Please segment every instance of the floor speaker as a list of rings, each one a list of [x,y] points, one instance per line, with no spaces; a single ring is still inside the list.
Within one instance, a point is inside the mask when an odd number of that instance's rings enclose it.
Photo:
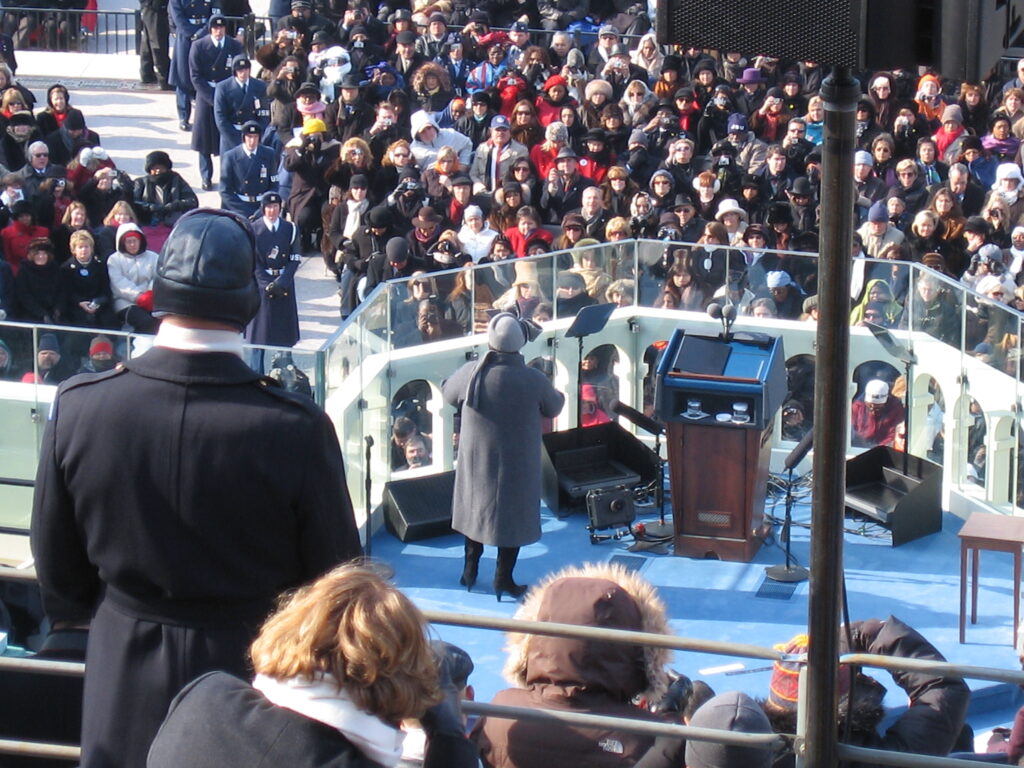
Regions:
[[[588,493],[621,487],[630,489],[638,485],[656,482],[660,469],[660,463],[656,454],[635,436],[615,422],[590,427],[573,429],[543,435],[542,474],[542,494],[544,502],[556,516],[563,517],[585,508]]]
[[[942,530],[941,490],[942,467],[927,460],[914,456],[908,456],[904,473],[904,454],[886,446],[877,446],[847,461],[845,504],[848,513],[855,513],[871,518],[891,531],[893,547]]]
[[[452,508],[455,472],[453,470],[439,474],[391,481],[384,486],[383,503],[385,523],[389,531],[403,542],[408,542],[451,534]]]

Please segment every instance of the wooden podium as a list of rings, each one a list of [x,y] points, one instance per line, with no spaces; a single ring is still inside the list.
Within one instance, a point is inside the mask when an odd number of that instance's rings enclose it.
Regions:
[[[787,389],[782,339],[758,335],[728,339],[690,335],[677,329],[659,364],[657,402],[661,419],[666,422],[675,550],[677,555],[747,562],[754,557],[766,532],[763,517],[775,416]]]

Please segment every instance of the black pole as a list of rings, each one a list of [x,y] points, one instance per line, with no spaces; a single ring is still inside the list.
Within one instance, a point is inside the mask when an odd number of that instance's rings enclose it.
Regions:
[[[577,429],[582,428],[582,415],[581,410],[582,398],[581,394],[582,384],[582,376],[583,338],[585,338],[581,335],[577,337],[578,346],[577,381],[576,390],[576,404],[577,416],[576,425]]]
[[[370,469],[371,467],[371,450],[374,444],[373,436],[367,435],[365,438],[365,477],[364,481],[365,495],[365,537],[364,554],[368,559],[372,554],[372,521],[371,498],[372,477]]]
[[[905,406],[904,427],[903,466],[903,475],[907,477],[909,470],[910,441],[911,433],[911,405],[912,401],[911,388],[911,375],[912,363],[910,358],[904,362],[905,370],[905,386],[904,402]]]
[[[825,111],[820,229],[819,290],[815,389],[812,523],[807,696],[807,729],[803,752],[806,768],[834,768],[838,763],[836,752],[838,630],[841,598],[848,399],[850,276],[854,205],[853,160],[855,145],[855,109],[861,90],[849,67],[836,67],[821,87]]]

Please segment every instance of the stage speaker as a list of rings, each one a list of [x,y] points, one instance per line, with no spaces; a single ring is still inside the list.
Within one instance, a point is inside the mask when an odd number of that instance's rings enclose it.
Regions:
[[[453,470],[439,474],[391,481],[385,485],[383,497],[384,518],[388,530],[403,543],[451,534],[452,506],[455,472]]]
[[[556,516],[563,517],[585,507],[588,493],[616,488],[634,488],[639,485],[655,482],[661,469],[657,455],[635,436],[616,423],[611,422],[591,427],[572,429],[543,435],[542,472],[542,498]]]
[[[753,3],[748,0],[660,0],[657,10],[657,38],[659,43],[766,55],[793,61],[813,61],[824,65],[874,69],[889,69],[919,65],[938,66],[940,62],[941,20],[943,5],[964,0],[763,0]]]
[[[907,456],[907,473],[903,472],[903,453],[886,446],[877,446],[847,461],[845,504],[847,513],[856,513],[874,520],[892,532],[892,545],[897,546],[942,530],[941,494],[942,466],[915,456]]]

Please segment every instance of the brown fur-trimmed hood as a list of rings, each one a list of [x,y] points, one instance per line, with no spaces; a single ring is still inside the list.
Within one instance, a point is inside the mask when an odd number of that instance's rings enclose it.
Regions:
[[[515,633],[509,633],[504,677],[513,685],[524,688],[536,685],[553,685],[566,688],[570,694],[574,691],[602,691],[626,702],[639,694],[657,702],[668,687],[666,668],[672,653],[666,649]],[[598,563],[567,567],[549,576],[530,591],[514,618],[532,621],[546,621],[665,634],[669,634],[665,606],[653,586],[636,574],[618,565]]]

